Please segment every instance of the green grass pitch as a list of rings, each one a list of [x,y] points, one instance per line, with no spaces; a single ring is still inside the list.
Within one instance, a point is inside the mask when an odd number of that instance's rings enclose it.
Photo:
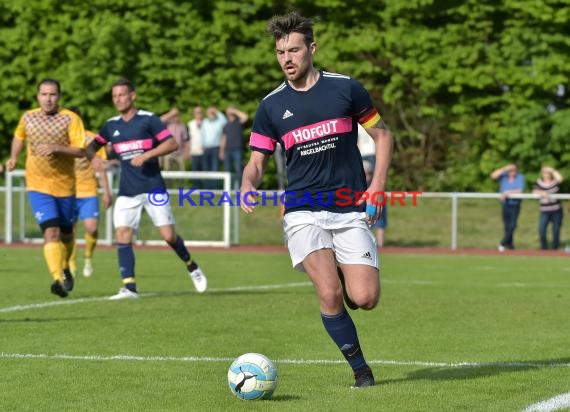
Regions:
[[[379,307],[370,312],[350,312],[357,326],[363,350],[374,371],[379,385],[365,390],[351,390],[352,373],[321,325],[315,293],[304,275],[291,269],[288,254],[275,252],[243,253],[216,251],[194,253],[209,279],[209,291],[197,295],[181,264],[171,250],[136,250],[138,280],[142,298],[135,301],[106,301],[120,286],[116,265],[114,249],[97,249],[94,260],[95,274],[89,280],[79,276],[71,296],[64,300],[49,294],[49,279],[40,248],[0,249],[2,289],[0,304],[0,409],[8,411],[438,411],[522,411],[529,405],[570,391],[570,267],[566,258],[543,257],[387,254],[382,256],[382,298]],[[279,371],[279,385],[270,400],[246,402],[232,397],[225,378],[232,359],[245,352],[261,352],[273,360]]]

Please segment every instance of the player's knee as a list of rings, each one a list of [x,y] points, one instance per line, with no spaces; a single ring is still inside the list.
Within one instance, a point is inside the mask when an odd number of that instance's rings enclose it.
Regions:
[[[124,243],[122,244],[131,243],[132,239],[132,229],[127,227],[117,227],[115,233],[116,231],[116,239],[118,243]]]
[[[339,309],[342,305],[343,300],[342,291],[340,288],[336,289],[332,288],[324,291],[319,291],[320,301],[321,307],[326,308],[332,313],[337,313],[334,311]]]
[[[366,292],[355,298],[353,300],[361,309],[366,310],[372,310],[377,306],[379,302],[380,294],[376,292],[372,291],[366,291]]]
[[[176,233],[172,231],[173,232],[166,231],[168,232],[161,233],[163,240],[167,242],[169,244],[173,244],[175,243],[177,239],[177,235]]]
[[[379,298],[373,298],[363,303],[365,304],[360,305],[360,308],[364,310],[371,310],[375,308],[378,304],[379,302]]]

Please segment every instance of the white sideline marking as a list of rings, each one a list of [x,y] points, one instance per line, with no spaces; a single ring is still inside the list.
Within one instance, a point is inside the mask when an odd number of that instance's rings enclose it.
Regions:
[[[0,308],[0,313],[7,313],[23,311],[33,309],[40,309],[53,306],[65,305],[69,305],[92,302],[105,301],[109,300],[108,297],[93,297],[89,298],[85,298],[58,300],[40,303],[20,305],[10,306],[11,307]],[[312,282],[294,282],[292,283],[267,285],[245,286],[241,286],[226,288],[218,288],[208,289],[207,293],[221,293],[226,292],[249,291],[264,290],[279,289],[291,287],[298,287],[311,286]],[[429,281],[405,280],[385,280],[382,282],[391,283],[424,284],[429,284],[434,283]],[[160,293],[140,293],[141,297],[150,296],[160,296]]]
[[[547,412],[554,411],[570,407],[570,392],[568,392],[540,402],[531,405],[526,408],[523,412]]]
[[[53,306],[68,305],[91,302],[104,301],[108,301],[110,297],[100,297],[82,298],[74,299],[56,300],[48,302],[23,305],[18,305],[2,308],[0,308],[0,313],[7,313],[23,311],[31,309],[39,309]],[[246,286],[242,286],[227,288],[209,289],[208,292],[213,293],[243,291],[247,291],[266,290],[293,287],[309,286],[313,284],[309,282],[297,282],[295,283],[268,285]],[[150,296],[159,296],[159,293],[140,293],[141,297]]]
[[[62,360],[101,361],[131,361],[154,362],[224,362],[233,361],[235,358],[223,357],[207,357],[185,356],[181,357],[165,356],[111,355],[97,355],[43,354],[17,353],[10,353],[0,352],[0,358],[9,359],[39,359]],[[409,366],[450,367],[458,368],[465,367],[481,367],[496,366],[508,368],[523,368],[534,367],[551,368],[570,367],[570,363],[558,363],[522,362],[440,362],[418,361],[378,360],[369,360],[368,364],[381,364],[386,365]],[[304,365],[317,364],[345,364],[346,360],[306,359],[276,359],[275,363]],[[568,394],[570,402],[570,393]]]

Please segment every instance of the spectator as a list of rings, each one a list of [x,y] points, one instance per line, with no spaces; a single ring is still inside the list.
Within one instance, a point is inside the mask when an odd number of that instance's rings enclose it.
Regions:
[[[173,108],[169,111],[159,117],[166,125],[178,145],[178,149],[174,152],[160,158],[162,169],[166,171],[172,170],[172,163],[177,164],[177,170],[184,171],[185,169],[185,159],[187,151],[187,143],[189,139],[188,132],[184,124],[181,122],[179,109]]]
[[[204,149],[205,163],[205,170],[210,171],[219,171],[220,147],[223,129],[227,122],[226,116],[213,106],[207,108],[207,117],[203,119],[201,131],[202,143]]]
[[[563,210],[560,201],[552,198],[550,196],[559,192],[563,179],[560,173],[553,168],[545,166],[541,168],[541,175],[534,184],[533,193],[539,195],[540,208],[539,231],[541,249],[548,250],[547,233],[548,224],[552,223],[552,249],[557,250],[559,247],[560,233],[563,217]]]
[[[202,144],[201,128],[204,117],[202,106],[196,106],[193,111],[194,118],[188,122],[189,142],[188,154],[189,154],[191,162],[191,170],[195,172],[201,172],[205,170],[204,152]],[[198,179],[194,179],[194,187],[199,188],[203,187],[202,181]]]
[[[239,110],[233,106],[229,106],[226,111],[227,122],[223,129],[223,133],[220,146],[220,157],[224,162],[224,170],[233,173],[232,186],[235,190],[240,188],[243,166],[243,127],[249,118],[247,114]]]
[[[490,174],[491,178],[499,182],[499,189],[502,208],[502,216],[504,228],[504,235],[497,249],[502,252],[508,249],[514,249],[514,234],[516,227],[521,205],[521,199],[512,198],[510,195],[522,193],[525,185],[524,181],[524,177],[518,170],[516,164],[509,164],[495,170]]]

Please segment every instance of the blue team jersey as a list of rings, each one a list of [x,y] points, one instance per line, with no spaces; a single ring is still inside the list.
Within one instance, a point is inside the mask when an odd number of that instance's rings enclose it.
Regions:
[[[288,182],[287,195],[285,203],[285,213],[301,210],[319,211],[324,210],[339,213],[364,211],[365,205],[356,206],[352,195],[352,201],[345,199],[348,194],[366,190],[366,181],[360,153],[357,144],[358,131],[357,122],[368,128],[380,121],[380,117],[373,105],[370,96],[360,83],[346,76],[322,71],[315,85],[306,91],[295,91],[286,81],[263,99],[257,110],[250,139],[250,149],[271,155],[279,142],[285,150]]]
[[[161,174],[158,158],[153,158],[147,161],[140,167],[131,166],[130,160],[136,156],[153,149],[165,140],[173,137],[162,121],[153,113],[137,109],[135,116],[126,122],[119,116],[111,118],[102,126],[96,139],[98,143],[105,145],[110,142],[113,150],[121,163],[121,167],[119,191],[119,196],[133,196],[143,193],[147,193],[157,188],[165,188],[165,184]]]

